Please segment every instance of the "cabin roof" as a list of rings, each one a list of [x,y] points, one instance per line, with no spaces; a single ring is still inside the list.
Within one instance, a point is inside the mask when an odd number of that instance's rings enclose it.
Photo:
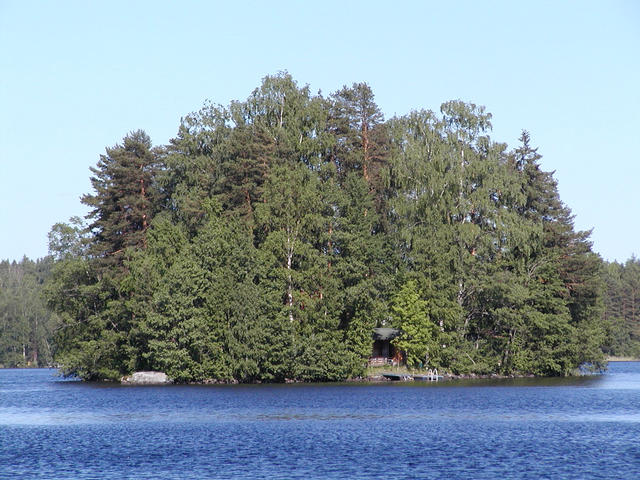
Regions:
[[[400,335],[401,331],[397,329],[384,327],[374,328],[373,331],[373,336],[372,334],[374,340],[391,340],[395,338]]]

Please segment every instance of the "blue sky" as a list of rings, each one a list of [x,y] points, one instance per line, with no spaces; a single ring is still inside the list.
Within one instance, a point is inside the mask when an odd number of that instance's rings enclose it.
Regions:
[[[387,118],[421,108],[437,111],[443,101],[460,99],[485,106],[493,115],[493,138],[514,146],[522,129],[527,129],[543,157],[543,169],[555,171],[562,199],[575,212],[577,229],[593,229],[594,249],[606,259],[622,261],[640,252],[640,147],[640,1],[486,1],[426,2],[352,1],[220,2],[198,1],[64,1],[0,0],[0,259],[39,258],[47,254],[47,234],[53,224],[87,212],[78,199],[90,190],[89,167],[95,165],[106,146],[117,144],[130,130],[145,129],[156,145],[166,143],[176,133],[181,117],[200,108],[206,100],[226,105],[233,99],[245,99],[266,75],[287,69],[299,83],[328,94],[354,82],[367,81]]]

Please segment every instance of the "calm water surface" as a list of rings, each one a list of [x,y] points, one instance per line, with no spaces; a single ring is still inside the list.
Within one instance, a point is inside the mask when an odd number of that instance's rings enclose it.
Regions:
[[[295,479],[467,478],[640,479],[640,363],[612,363],[608,372],[602,376],[565,379],[522,379],[518,380],[368,385],[364,384],[136,387],[63,381],[51,370],[0,370],[0,479],[129,479],[272,478]]]

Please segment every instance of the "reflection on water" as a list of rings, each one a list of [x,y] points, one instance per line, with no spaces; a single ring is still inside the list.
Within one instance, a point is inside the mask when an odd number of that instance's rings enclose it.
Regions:
[[[0,370],[0,478],[110,479],[123,478],[349,478],[376,479],[391,469],[394,476],[409,478],[640,478],[640,363],[612,363],[607,374],[565,379],[505,379],[369,384],[125,387],[113,384],[91,384],[62,380],[48,370]]]

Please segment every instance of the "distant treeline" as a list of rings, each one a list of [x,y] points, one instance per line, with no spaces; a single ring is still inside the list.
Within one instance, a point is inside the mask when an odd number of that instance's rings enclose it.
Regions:
[[[91,176],[93,191],[81,199],[92,210],[85,222],[79,218],[53,226],[49,239],[51,258],[46,260],[48,276],[43,293],[55,324],[54,354],[65,372],[86,379],[114,379],[137,370],[162,370],[178,381],[231,380],[247,381],[338,380],[363,374],[376,325],[397,327],[403,334],[394,340],[410,366],[425,366],[458,373],[568,375],[582,364],[601,366],[605,354],[638,355],[640,327],[636,300],[640,287],[639,262],[633,258],[624,265],[604,263],[591,249],[588,232],[574,231],[571,211],[561,202],[552,173],[541,170],[540,157],[525,131],[515,149],[489,138],[491,115],[482,107],[460,101],[444,102],[438,114],[422,110],[385,120],[368,85],[355,83],[328,96],[314,95],[285,73],[266,77],[246,101],[235,101],[226,107],[209,104],[181,121],[176,137],[166,146],[154,147],[145,132],[135,130],[101,156]],[[4,364],[21,364],[45,357],[36,332],[2,344]],[[33,322],[0,306],[3,332],[23,324],[35,332]],[[3,267],[3,277],[32,267],[25,261]],[[7,299],[21,291],[3,287]]]
[[[53,357],[53,338],[55,329],[59,324],[59,318],[47,308],[43,294],[43,285],[51,270],[53,259],[49,257],[34,262],[25,257],[19,262],[0,261],[0,367],[34,367],[51,365]]]
[[[602,273],[606,288],[604,297],[605,309],[602,322],[607,330],[607,337],[603,349],[607,355],[615,356],[640,358],[640,260],[633,257],[622,264],[616,262],[604,264]]]

